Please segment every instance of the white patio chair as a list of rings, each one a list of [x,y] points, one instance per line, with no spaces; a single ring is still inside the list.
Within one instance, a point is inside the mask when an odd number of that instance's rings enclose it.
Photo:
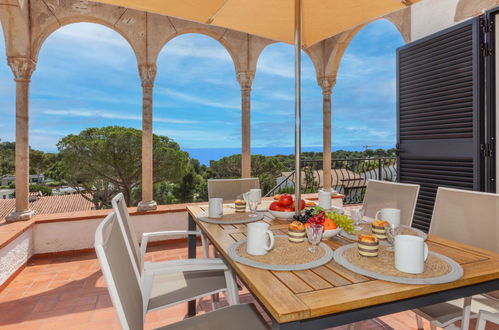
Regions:
[[[148,308],[164,307],[222,292],[226,292],[228,302],[232,305],[240,302],[236,283],[228,266],[220,259],[214,258],[208,259],[208,252],[204,236],[198,231],[162,231],[143,234],[140,248],[135,232],[123,195],[121,193],[113,198],[112,205],[118,221],[126,238],[125,243],[130,252],[137,278],[143,283],[146,291],[151,292]],[[201,236],[204,252],[204,259],[194,259],[153,262],[143,262],[149,240],[153,237],[163,236],[177,236],[179,235],[197,235]],[[193,271],[182,271],[183,267],[191,267]],[[210,264],[214,269],[204,269]],[[194,271],[198,266],[202,267],[198,271]],[[163,274],[161,270],[171,270]],[[170,271],[179,268],[176,272]]]
[[[434,209],[430,226],[430,233],[444,238],[499,253],[499,224],[497,220],[499,213],[499,194],[486,193],[439,187],[437,193]],[[415,310],[418,328],[422,328],[422,318],[428,319],[433,328],[437,326],[443,328],[458,328],[453,324],[461,319],[461,329],[465,330],[469,329],[469,319],[477,316],[471,312],[471,296],[464,299],[463,309],[449,303],[442,303],[428,306]],[[495,291],[487,294],[492,297],[499,297],[499,292]]]
[[[183,272],[200,271],[225,271],[226,267],[219,263],[213,264],[204,260],[206,264],[187,264],[181,263],[171,267],[145,270],[142,285],[137,277],[135,263],[129,249],[125,235],[117,220],[116,214],[112,211],[98,227],[95,236],[95,248],[113,305],[115,309],[122,328],[126,330],[143,330],[146,313],[162,307],[151,308],[153,298],[153,294],[149,289],[149,281],[156,276],[176,274],[179,270]],[[268,329],[266,324],[253,305],[247,304],[237,304],[198,316],[186,319],[176,323],[159,328],[164,330],[183,329]]]
[[[212,179],[208,180],[208,194],[209,198],[223,198],[224,201],[234,200],[242,198],[241,195],[251,189],[260,188],[259,179],[257,178],[243,178],[239,179]]]
[[[413,184],[395,183],[395,182],[372,180],[368,180],[362,207],[364,211],[364,215],[371,218],[375,217],[377,211],[383,208],[396,208],[401,210],[401,224],[411,226],[420,187],[419,185]]]
[[[480,310],[478,316],[478,322],[477,320],[476,330],[485,330],[486,325],[487,321],[490,322],[497,324],[499,327],[499,313],[494,313],[487,311]]]

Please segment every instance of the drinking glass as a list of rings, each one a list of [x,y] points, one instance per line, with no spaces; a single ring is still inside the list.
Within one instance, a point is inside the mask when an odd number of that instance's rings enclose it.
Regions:
[[[323,226],[319,224],[312,224],[314,225],[306,226],[306,231],[308,240],[310,244],[309,248],[308,248],[310,252],[315,253],[319,251],[320,250],[317,245],[318,245],[322,238],[323,230]]]
[[[248,202],[250,213],[249,217],[256,217],[258,216],[256,212],[259,202],[260,201],[253,200],[249,200]]]
[[[389,249],[387,250],[393,251],[393,248],[395,237],[396,236],[400,234],[400,230],[398,226],[396,226],[393,224],[392,224],[389,223],[384,225],[385,232],[387,239],[388,243],[391,245]]]
[[[354,222],[354,225],[357,227],[354,229],[358,230],[361,230],[360,224],[364,223],[364,209],[360,208],[361,209],[354,209],[350,210],[350,214]]]

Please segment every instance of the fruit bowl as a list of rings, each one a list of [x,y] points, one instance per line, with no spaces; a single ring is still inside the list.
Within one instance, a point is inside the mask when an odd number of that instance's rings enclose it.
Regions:
[[[276,218],[280,220],[284,220],[289,221],[293,220],[293,215],[294,217],[295,213],[294,211],[290,212],[279,211],[271,210],[269,208],[268,212],[269,212]]]
[[[324,230],[323,233],[323,239],[328,239],[333,237],[340,233],[342,230],[343,229],[339,227],[336,229]]]

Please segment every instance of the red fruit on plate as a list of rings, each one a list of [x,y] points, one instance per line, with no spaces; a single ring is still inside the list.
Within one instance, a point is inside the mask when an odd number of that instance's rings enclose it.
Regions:
[[[283,207],[278,203],[280,202],[272,202],[269,207],[269,210],[276,211],[283,211]]]
[[[282,194],[279,198],[279,202],[281,205],[286,207],[292,205],[293,201],[293,197],[291,195],[287,194]]]

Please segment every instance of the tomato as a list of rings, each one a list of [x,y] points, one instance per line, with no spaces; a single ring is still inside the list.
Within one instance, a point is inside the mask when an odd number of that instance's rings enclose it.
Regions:
[[[306,209],[305,208],[305,202],[304,200],[300,200],[300,210]],[[293,200],[292,206],[293,204],[293,208],[295,206],[295,202]]]
[[[269,210],[276,211],[283,211],[283,207],[278,203],[280,202],[272,202],[269,207]]]
[[[292,205],[293,201],[293,197],[291,195],[287,194],[282,194],[279,198],[279,202],[281,205],[286,207]]]
[[[282,209],[284,210],[282,211],[287,212],[294,212],[295,210],[295,208],[293,207],[287,207]]]

